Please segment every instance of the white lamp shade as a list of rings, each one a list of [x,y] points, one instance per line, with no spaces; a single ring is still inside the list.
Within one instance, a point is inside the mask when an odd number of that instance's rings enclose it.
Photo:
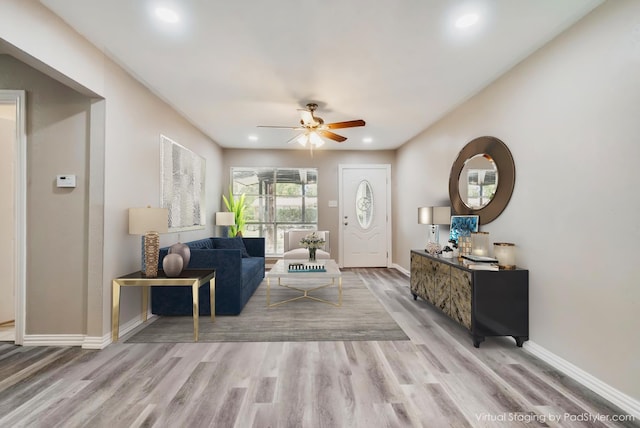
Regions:
[[[146,234],[147,232],[168,233],[168,209],[164,208],[154,208],[149,207],[145,208],[129,208],[129,234],[142,235]]]
[[[419,207],[418,210],[418,224],[433,224],[433,208],[431,207]]]
[[[323,144],[324,146],[324,141],[316,132],[312,132],[309,137],[309,142],[315,146],[316,147],[321,147]]]
[[[441,225],[450,224],[451,212],[451,208],[447,206],[445,207],[433,207],[433,224]]]
[[[232,212],[217,212],[216,215],[216,225],[221,226],[228,226],[235,225],[235,214]]]
[[[438,225],[443,224],[450,224],[450,220],[451,214],[450,207],[418,207],[418,224]]]

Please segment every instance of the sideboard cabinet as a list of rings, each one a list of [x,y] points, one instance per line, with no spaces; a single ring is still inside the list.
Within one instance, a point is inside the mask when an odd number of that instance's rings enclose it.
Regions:
[[[528,340],[528,270],[520,269],[494,271],[469,269],[456,259],[447,259],[431,255],[421,250],[411,250],[411,291],[415,301],[419,296],[440,310],[467,329],[473,338],[473,345],[477,348],[486,336],[513,336],[518,347],[522,347],[524,341]]]

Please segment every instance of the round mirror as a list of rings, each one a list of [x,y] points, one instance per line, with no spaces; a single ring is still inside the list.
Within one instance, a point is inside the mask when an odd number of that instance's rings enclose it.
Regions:
[[[487,205],[492,200],[495,195],[498,183],[498,173],[496,164],[488,154],[482,153],[474,156],[466,160],[459,177],[458,190],[462,201],[468,208],[475,209],[480,209]]]
[[[515,165],[511,153],[506,145],[495,137],[484,136],[475,139],[468,143],[460,152],[452,167],[449,182],[449,193],[453,212],[457,215],[479,215],[479,224],[487,224],[499,216],[506,207],[512,194],[515,183]]]

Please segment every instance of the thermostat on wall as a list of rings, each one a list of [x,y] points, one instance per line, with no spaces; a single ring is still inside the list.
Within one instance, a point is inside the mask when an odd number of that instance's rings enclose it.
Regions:
[[[56,183],[58,188],[75,188],[76,186],[76,175],[57,175],[57,179]]]

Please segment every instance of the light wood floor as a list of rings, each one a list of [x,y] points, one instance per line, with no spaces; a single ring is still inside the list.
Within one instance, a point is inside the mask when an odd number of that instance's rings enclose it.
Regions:
[[[413,301],[408,286],[408,278],[392,269],[356,269],[359,274],[412,340],[395,342],[292,342],[266,343],[154,344],[114,344],[101,351],[90,351],[77,348],[31,348],[0,344],[0,427],[223,427],[482,427],[565,426],[577,427],[640,426],[639,422],[613,423],[605,420],[623,412],[516,346],[511,338],[489,338],[476,350],[466,331],[421,301]],[[604,422],[571,420],[585,415],[598,416]],[[559,422],[543,418],[551,414],[560,416]]]

